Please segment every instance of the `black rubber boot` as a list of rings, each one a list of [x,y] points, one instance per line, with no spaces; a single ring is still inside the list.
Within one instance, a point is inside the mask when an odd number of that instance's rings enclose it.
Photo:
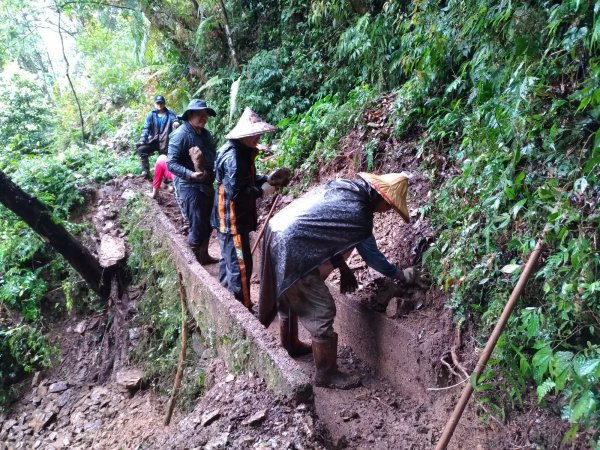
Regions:
[[[355,375],[347,374],[338,370],[337,365],[337,349],[338,337],[336,332],[330,338],[318,339],[313,338],[312,344],[313,348],[314,359],[316,367],[315,380],[315,385],[319,387],[324,387],[342,389],[350,389],[360,386],[361,382],[359,377]]]
[[[208,265],[217,263],[219,260],[210,256],[208,252],[209,238],[208,238],[200,244],[196,246],[191,247],[199,263],[203,265]]]
[[[140,156],[140,161],[142,169],[141,176],[142,177],[146,179],[150,179],[150,175],[149,158],[147,155],[142,155],[144,156]]]
[[[281,344],[287,351],[291,357],[297,357],[312,353],[312,346],[299,340],[298,335],[298,317],[292,313],[287,320],[280,320],[280,334]]]

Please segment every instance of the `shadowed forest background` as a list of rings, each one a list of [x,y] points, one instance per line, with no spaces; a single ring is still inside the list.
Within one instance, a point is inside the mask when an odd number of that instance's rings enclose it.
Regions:
[[[538,272],[530,281],[476,389],[476,398],[498,418],[521,406],[526,393],[535,392],[540,405],[550,408],[571,424],[572,437],[581,429],[592,430],[595,448],[600,448],[600,293],[598,232],[600,227],[600,1],[462,1],[270,0],[55,1],[0,0],[0,101],[0,168],[17,184],[51,208],[55,220],[85,241],[87,223],[79,219],[93,190],[113,177],[139,172],[135,146],[155,94],[165,95],[168,108],[180,115],[191,98],[204,98],[218,115],[206,125],[220,145],[246,106],[277,127],[276,146],[258,162],[268,167],[292,167],[299,182],[290,188],[295,195],[307,187],[344,152],[343,139],[353,127],[368,127],[361,115],[383,96],[392,95],[392,113],[378,137],[365,142],[361,152],[351,154],[356,169],[381,172],[387,141],[416,143],[415,157],[433,186],[416,214],[430,219],[436,232],[422,259],[436,285],[445,292],[457,326],[473,335],[482,348],[534,246],[536,236],[547,226],[546,247]],[[30,373],[53,364],[58,349],[46,335],[49,321],[75,312],[100,310],[104,307],[73,270],[15,215],[0,205],[0,405],[7,405],[16,394],[15,385]],[[155,316],[165,359],[177,356],[177,301]]]

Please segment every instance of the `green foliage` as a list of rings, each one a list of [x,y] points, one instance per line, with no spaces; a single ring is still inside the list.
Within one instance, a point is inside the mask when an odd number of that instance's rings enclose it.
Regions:
[[[339,141],[354,125],[356,120],[367,104],[373,94],[369,86],[361,86],[349,93],[347,102],[342,103],[337,96],[327,96],[315,103],[306,113],[285,119],[278,124],[278,128],[283,130],[277,153],[278,163],[283,166],[290,167],[298,167],[307,176],[314,174],[320,164],[334,157],[337,153],[337,145]]]
[[[145,290],[138,304],[135,321],[142,330],[141,341],[131,355],[132,360],[144,366],[146,375],[160,391],[168,392],[172,385],[173,368],[177,366],[181,342],[181,311],[179,293],[178,277],[169,253],[165,248],[152,243],[148,236],[151,232],[146,222],[144,202],[138,199],[131,202],[122,217],[128,234],[128,240],[131,252],[128,258],[128,266],[133,275],[133,282]],[[192,373],[186,372],[185,389],[182,393],[184,407],[193,407],[192,399],[202,393],[205,387],[204,372],[202,370]],[[187,352],[188,366],[197,366],[192,349]]]
[[[0,90],[5,107],[0,110],[0,140],[6,147],[5,151],[21,153],[25,151],[31,153],[43,151],[48,148],[52,140],[52,127],[53,123],[52,112],[47,96],[43,93],[41,84],[37,81],[33,75],[21,70],[10,70],[4,72],[0,80]]]
[[[597,15],[588,4],[567,1],[557,5],[541,3],[522,5],[475,0],[467,2],[449,2],[440,15],[428,5],[415,4],[410,27],[402,36],[403,53],[398,65],[409,78],[398,92],[396,133],[400,136],[418,125],[425,130],[419,153],[436,184],[430,216],[439,235],[424,259],[450,296],[449,304],[459,316],[479,320],[484,336],[497,319],[534,244],[537,233],[548,225],[546,240],[549,254],[522,298],[520,312],[513,316],[496,350],[496,360],[489,374],[504,391],[523,392],[530,377],[537,385],[540,402],[552,392],[564,404],[563,416],[576,424],[593,426],[599,422],[597,374],[591,369],[581,376],[577,367],[593,367],[598,356],[598,248],[594,236],[599,227],[598,190],[598,61],[590,56],[598,41],[587,31],[596,25]],[[494,403],[501,406],[504,400],[486,395]],[[487,387],[498,396],[493,384]]]
[[[53,357],[57,355],[58,351],[57,347],[48,342],[39,329],[28,325],[0,329],[0,371],[0,409],[1,411],[10,400],[9,386],[13,383],[20,380],[24,374],[44,368],[49,368]]]

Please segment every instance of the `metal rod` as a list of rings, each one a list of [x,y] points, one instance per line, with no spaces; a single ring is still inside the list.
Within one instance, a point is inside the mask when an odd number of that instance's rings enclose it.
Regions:
[[[546,230],[544,230],[535,247],[506,305],[499,320],[496,325],[481,355],[472,375],[476,382],[483,371],[504,328],[515,306],[518,299],[534,269],[543,247],[543,238]],[[434,450],[445,450],[453,434],[474,389],[470,381],[465,387],[459,400],[451,416],[447,422],[442,434]]]
[[[274,200],[270,210],[266,219],[260,231],[251,251],[251,255],[253,255],[266,229],[266,227],[270,219],[274,212],[276,206],[280,198],[280,195],[277,195]]]

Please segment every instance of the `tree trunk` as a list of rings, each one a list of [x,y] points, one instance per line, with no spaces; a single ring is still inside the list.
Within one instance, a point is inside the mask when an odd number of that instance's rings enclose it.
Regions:
[[[226,8],[223,0],[219,0],[219,2],[224,21],[225,32],[229,49],[231,58],[235,69],[239,72],[240,68],[239,63],[237,58],[230,27],[229,24],[229,20]]]
[[[22,219],[49,244],[64,257],[67,261],[82,277],[93,291],[105,299],[110,288],[108,281],[108,274],[100,265],[98,261],[91,252],[69,233],[62,225],[55,223],[49,210],[38,200],[18,187],[4,172],[0,170],[0,202]]]

